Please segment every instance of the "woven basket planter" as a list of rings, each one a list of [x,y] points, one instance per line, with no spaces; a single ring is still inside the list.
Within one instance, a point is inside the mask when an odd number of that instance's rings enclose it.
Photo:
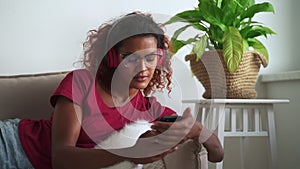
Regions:
[[[243,53],[243,57],[239,67],[238,68],[235,73],[230,73],[228,70],[223,58],[223,53],[221,50],[213,51],[206,51],[200,59],[196,62],[196,55],[187,55],[185,58],[186,61],[190,61],[190,66],[193,73],[201,83],[205,89],[203,97],[208,99],[213,98],[232,98],[244,99],[255,98],[257,94],[256,93],[255,87],[257,80],[259,70],[261,65],[265,67],[268,65],[264,57],[258,53],[253,51],[247,51]]]

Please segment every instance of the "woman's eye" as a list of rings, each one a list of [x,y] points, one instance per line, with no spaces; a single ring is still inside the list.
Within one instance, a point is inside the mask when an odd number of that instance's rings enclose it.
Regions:
[[[132,54],[128,56],[127,55],[126,60],[129,62],[136,62],[137,61],[139,57],[133,54]]]
[[[158,56],[155,54],[148,54],[150,55],[146,55],[145,58],[146,61],[153,61],[156,59],[154,58]]]

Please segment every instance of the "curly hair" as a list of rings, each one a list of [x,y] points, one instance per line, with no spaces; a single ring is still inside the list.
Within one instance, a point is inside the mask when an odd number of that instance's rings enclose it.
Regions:
[[[108,51],[112,48],[117,49],[122,45],[122,42],[131,37],[142,36],[152,36],[156,38],[157,42],[157,47],[164,49],[165,53],[164,63],[162,66],[156,67],[153,77],[147,87],[143,91],[144,95],[148,95],[152,92],[156,90],[163,90],[163,88],[167,88],[168,91],[171,92],[171,81],[172,71],[170,59],[169,48],[169,39],[165,36],[161,25],[155,22],[150,14],[147,14],[139,12],[133,12],[124,16],[123,16],[118,19],[112,20],[99,26],[97,30],[90,30],[84,43],[83,42],[83,47],[84,51],[82,60],[83,66],[96,75],[99,80],[99,82],[105,89],[110,91],[110,87],[113,75],[116,69],[109,67],[107,61],[108,59],[106,55]]]

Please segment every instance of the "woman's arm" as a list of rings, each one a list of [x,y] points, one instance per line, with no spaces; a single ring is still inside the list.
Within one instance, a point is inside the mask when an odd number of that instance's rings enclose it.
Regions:
[[[81,127],[82,116],[82,112],[80,106],[76,105],[70,100],[62,96],[58,98],[58,99],[55,107],[52,126],[52,167],[55,169],[71,168],[74,169],[89,169],[105,167],[110,166],[125,160],[140,164],[149,163],[163,158],[165,155],[174,151],[174,149],[169,150],[158,154],[140,157],[138,156],[130,156],[130,154],[136,154],[133,152],[137,152],[141,149],[149,146],[144,146],[142,141],[138,141],[138,143],[134,147],[118,150],[106,150],[87,148],[82,148],[76,147],[76,143],[78,139]]]
[[[208,160],[211,162],[219,162],[223,160],[224,156],[224,151],[219,140],[215,134],[213,133],[211,133],[210,137],[204,142],[202,143],[207,150],[208,154]],[[198,138],[194,140],[198,141]],[[208,130],[207,128],[206,130]]]
[[[96,168],[113,165],[114,164],[123,161],[124,159],[105,150],[101,150],[82,148],[75,147],[80,131],[81,127],[82,115],[81,108],[65,97],[61,96],[58,99],[55,107],[52,126],[52,164],[54,169],[57,168],[61,169],[64,168],[71,169],[80,168]]]

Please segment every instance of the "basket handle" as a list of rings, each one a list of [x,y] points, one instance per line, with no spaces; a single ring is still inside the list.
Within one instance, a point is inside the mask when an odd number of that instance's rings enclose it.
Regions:
[[[257,52],[253,52],[256,57],[258,57],[261,62],[261,64],[262,64],[264,68],[268,66],[268,61],[267,61],[265,56]]]
[[[194,60],[196,56],[196,54],[189,54],[185,56],[185,61]]]

